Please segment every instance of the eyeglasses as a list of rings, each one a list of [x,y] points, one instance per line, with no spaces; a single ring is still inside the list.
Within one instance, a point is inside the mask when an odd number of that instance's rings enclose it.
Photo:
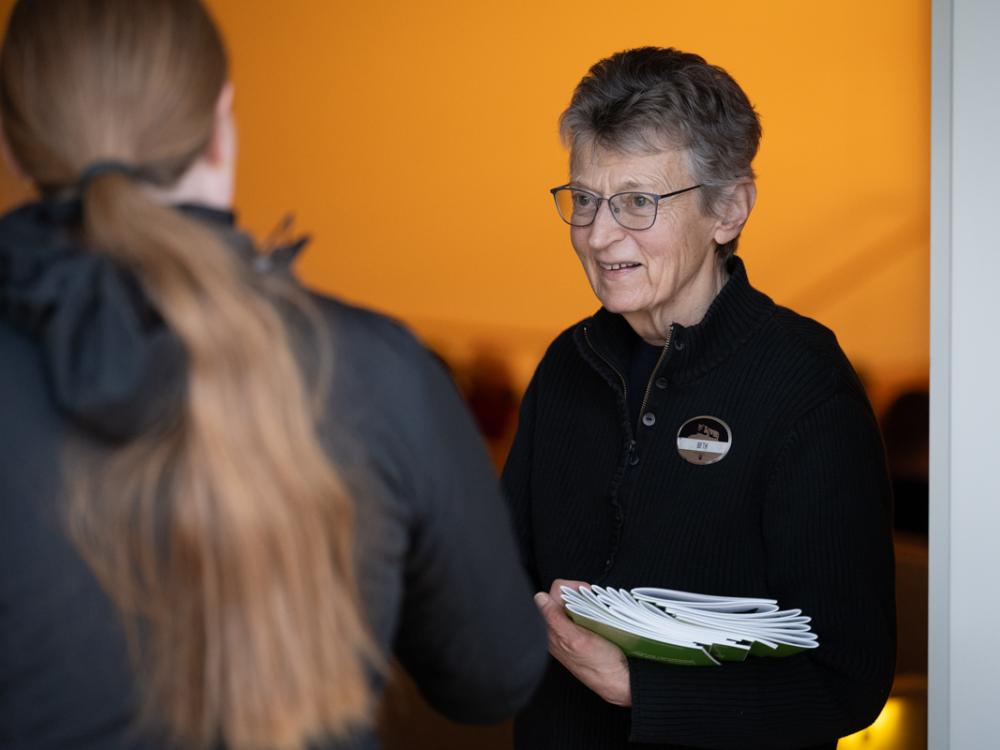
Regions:
[[[630,230],[646,230],[654,224],[657,214],[658,205],[661,200],[700,188],[700,184],[663,194],[640,192],[621,192],[605,198],[585,190],[567,185],[556,187],[551,189],[559,215],[568,224],[575,227],[586,227],[594,222],[602,201],[607,201],[611,214],[620,225]]]

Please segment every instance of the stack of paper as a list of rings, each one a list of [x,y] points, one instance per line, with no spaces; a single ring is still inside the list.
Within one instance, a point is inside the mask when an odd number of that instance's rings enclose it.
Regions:
[[[598,634],[619,646],[626,655],[683,665],[711,666],[724,661],[743,661],[749,656],[785,656],[818,646],[817,636],[810,631],[809,618],[798,609],[780,610],[776,600],[740,597],[725,597],[656,588],[637,588],[630,591],[596,586],[582,587],[578,590],[563,586],[561,590],[568,614],[578,624]]]

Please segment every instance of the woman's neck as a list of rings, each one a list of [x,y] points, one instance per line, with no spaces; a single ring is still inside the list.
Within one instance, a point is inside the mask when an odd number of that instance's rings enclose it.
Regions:
[[[623,314],[628,323],[643,340],[655,346],[662,346],[666,340],[667,333],[674,323],[689,327],[701,322],[715,298],[728,280],[729,276],[725,262],[712,261],[716,263],[714,273],[702,283],[702,287],[688,290],[694,299],[679,300],[677,304]]]
[[[234,179],[233,170],[210,165],[203,159],[198,159],[176,183],[168,188],[164,188],[153,185],[144,185],[144,189],[157,202],[171,205],[190,204],[198,204],[224,210],[232,209],[234,193]]]

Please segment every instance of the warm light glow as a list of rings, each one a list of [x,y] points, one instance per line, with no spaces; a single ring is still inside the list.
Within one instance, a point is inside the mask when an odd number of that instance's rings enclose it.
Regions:
[[[650,44],[692,50],[727,68],[746,89],[762,117],[764,136],[758,160],[758,201],[741,244],[752,281],[774,299],[833,328],[846,351],[874,385],[926,376],[928,353],[930,0],[846,0],[836,3],[765,2],[647,3],[609,13],[603,0],[578,0],[571,15],[550,4],[444,2],[352,4],[291,0],[275,15],[271,2],[209,0],[230,40],[243,154],[237,195],[242,215],[257,232],[266,232],[289,209],[316,238],[300,269],[315,285],[392,312],[448,348],[491,337],[523,381],[556,333],[598,307],[547,191],[567,178],[567,158],[557,138],[556,120],[588,66],[615,50]],[[503,210],[482,213],[486,193]]]
[[[877,719],[868,727],[839,741],[837,750],[850,750],[863,748],[865,750],[886,750],[904,747],[899,742],[899,735],[908,718],[908,706],[901,698],[890,698],[887,702]]]
[[[764,136],[757,163],[759,197],[740,246],[753,282],[777,301],[830,326],[874,387],[926,376],[928,357],[930,0],[845,0],[835,3],[767,2],[645,3],[612,10],[604,0],[578,0],[569,14],[559,4],[419,2],[358,3],[288,0],[277,14],[271,1],[207,0],[223,28],[232,58],[240,141],[237,205],[242,222],[264,237],[290,209],[301,229],[315,238],[299,269],[312,285],[393,313],[448,350],[493,340],[523,383],[553,336],[597,307],[547,190],[567,177],[567,158],[558,140],[556,120],[580,77],[598,58],[625,48],[650,44],[691,50],[728,69],[745,88],[762,116]],[[0,179],[0,199],[10,201],[15,193],[10,176]],[[484,195],[503,210],[482,214]]]

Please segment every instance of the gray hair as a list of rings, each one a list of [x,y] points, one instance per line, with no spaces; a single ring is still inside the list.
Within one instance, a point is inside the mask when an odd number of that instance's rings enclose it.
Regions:
[[[762,134],[759,119],[744,91],[724,69],[707,63],[702,57],[670,48],[645,47],[619,52],[594,64],[576,87],[569,106],[560,116],[560,134],[574,161],[583,149],[593,147],[624,153],[657,153],[670,148],[682,148],[688,153],[694,179],[701,184],[701,207],[705,213],[717,214],[729,186],[742,179],[755,177],[751,164]],[[719,247],[720,258],[729,257],[736,249],[738,237]]]

